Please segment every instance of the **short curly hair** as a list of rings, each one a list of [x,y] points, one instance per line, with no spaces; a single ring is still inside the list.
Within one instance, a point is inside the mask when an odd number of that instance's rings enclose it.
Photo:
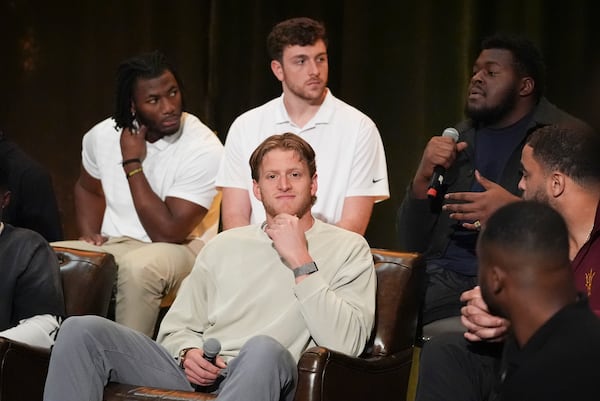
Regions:
[[[600,151],[600,138],[597,133],[569,127],[554,125],[551,125],[536,129],[527,140],[527,145],[533,149],[533,157],[547,171],[559,171],[565,174],[573,180],[581,184],[600,182],[600,162],[598,158]]]
[[[303,46],[314,45],[318,40],[322,40],[327,47],[328,42],[326,30],[323,24],[315,20],[304,17],[294,18],[283,21],[275,25],[267,38],[267,47],[269,55],[272,60],[282,61],[283,51],[287,46],[292,46],[296,45]]]
[[[543,96],[545,89],[545,64],[542,55],[536,46],[528,39],[524,37],[516,35],[503,33],[498,33],[483,39],[480,50],[493,49],[500,49],[507,50],[511,52],[515,61],[515,67],[517,71],[522,77],[527,76],[531,77],[535,81],[534,91],[534,95],[538,100]]]

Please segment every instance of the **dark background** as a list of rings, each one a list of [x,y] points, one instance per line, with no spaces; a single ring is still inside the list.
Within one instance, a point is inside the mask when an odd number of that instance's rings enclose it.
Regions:
[[[237,115],[280,94],[282,88],[271,73],[265,47],[266,36],[276,22],[290,17],[307,16],[323,21],[329,30],[330,86],[333,94],[368,114],[378,125],[386,150],[392,198],[376,205],[367,236],[372,247],[396,247],[394,215],[428,138],[461,119],[466,85],[481,38],[496,31],[523,33],[533,40],[545,54],[548,76],[547,95],[552,102],[596,127],[600,126],[600,1],[564,1],[520,0],[487,1],[465,0],[375,1],[307,0],[303,2],[210,0],[198,1],[91,0],[67,1],[0,0],[0,125],[5,133],[52,172],[67,238],[76,237],[72,189],[79,172],[81,137],[92,125],[112,114],[115,68],[121,60],[139,52],[161,48],[178,68],[185,83],[188,111],[197,115],[224,140],[230,124]]]

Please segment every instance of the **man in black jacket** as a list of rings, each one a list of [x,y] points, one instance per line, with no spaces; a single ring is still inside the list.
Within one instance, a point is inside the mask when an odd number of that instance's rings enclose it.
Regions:
[[[63,233],[59,210],[53,188],[51,177],[44,167],[30,157],[14,143],[7,138],[0,129],[0,160],[4,160],[5,166],[8,170],[8,185],[11,190],[12,202],[3,210],[4,221],[18,227],[28,228],[39,233],[49,242],[63,240]]]
[[[482,41],[482,49],[475,63],[467,94],[465,109],[468,119],[456,126],[460,136],[457,142],[446,136],[433,137],[426,147],[414,178],[398,211],[397,226],[401,249],[424,253],[427,261],[427,281],[423,314],[424,332],[425,336],[446,330],[448,326],[435,329],[429,324],[436,321],[451,321],[453,330],[463,331],[459,320],[462,294],[477,285],[477,264],[475,249],[478,231],[492,213],[501,206],[519,199],[520,161],[521,151],[529,134],[539,127],[552,124],[589,128],[582,122],[560,110],[543,97],[544,85],[544,65],[540,53],[530,41],[517,37],[495,35]],[[428,200],[427,191],[436,165],[447,169],[444,182],[436,198]]]
[[[10,202],[11,193],[8,189],[9,178],[2,159],[0,162],[0,273],[3,277],[0,281],[0,336],[37,346],[49,348],[54,342],[54,337],[58,328],[60,320],[64,314],[64,301],[57,257],[46,240],[37,233],[27,229],[19,228],[3,222],[3,214]]]

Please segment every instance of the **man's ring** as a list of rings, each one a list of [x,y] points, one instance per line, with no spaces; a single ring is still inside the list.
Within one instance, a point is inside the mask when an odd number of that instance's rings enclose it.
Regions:
[[[476,230],[479,231],[481,230],[481,224],[480,220],[475,220],[473,224]]]

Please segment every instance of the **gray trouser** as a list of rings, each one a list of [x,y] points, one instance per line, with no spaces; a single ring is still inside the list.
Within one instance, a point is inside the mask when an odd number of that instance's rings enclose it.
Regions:
[[[69,317],[62,325],[51,355],[50,365],[44,393],[44,401],[101,401],[105,385],[110,381],[142,386],[149,386],[169,389],[193,391],[183,371],[165,349],[143,334],[105,319],[94,316]],[[294,396],[297,374],[296,364],[290,353],[276,341],[266,336],[258,336],[249,340],[242,348],[238,356],[229,363],[227,378],[220,384],[218,401],[248,400],[291,401]]]

